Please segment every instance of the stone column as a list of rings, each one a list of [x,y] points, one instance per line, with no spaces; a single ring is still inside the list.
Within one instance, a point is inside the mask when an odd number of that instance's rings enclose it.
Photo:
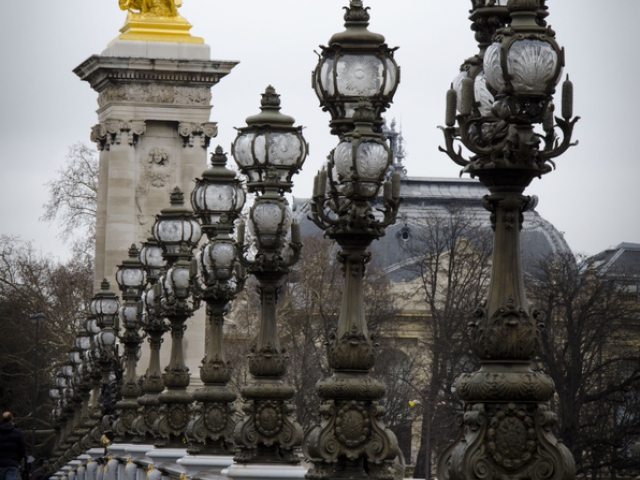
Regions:
[[[211,106],[211,87],[228,74],[237,62],[210,60],[210,49],[200,38],[188,36],[189,41],[173,41],[114,40],[102,54],[91,56],[73,71],[98,93],[98,123],[91,129],[91,137],[100,152],[94,284],[97,290],[103,277],[114,283],[117,266],[131,244],[142,242],[147,238],[156,213],[168,205],[169,192],[176,186],[188,193],[193,188],[193,179],[206,168],[206,152],[210,139],[218,134],[216,124],[209,121]],[[185,342],[189,351],[204,351],[204,311],[189,321],[199,328],[189,327]],[[149,347],[143,349],[142,360],[138,363],[140,374],[148,362]],[[198,372],[199,358],[192,358],[187,362],[192,372]]]

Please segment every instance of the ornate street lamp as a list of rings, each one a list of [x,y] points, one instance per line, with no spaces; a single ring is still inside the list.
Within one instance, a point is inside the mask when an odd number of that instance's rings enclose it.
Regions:
[[[93,434],[93,430],[98,424],[102,416],[97,405],[97,398],[99,394],[101,373],[97,365],[93,360],[91,353],[93,347],[92,340],[92,334],[100,332],[96,325],[94,320],[91,324],[87,321],[81,328],[77,334],[74,343],[76,354],[73,355],[81,380],[76,387],[80,390],[80,397],[82,400],[82,410],[80,424],[84,431],[83,436],[79,443],[79,450],[85,451],[98,446],[101,434],[94,438]],[[93,328],[94,332],[90,332],[87,327]]]
[[[294,118],[280,113],[280,100],[273,87],[269,85],[262,96],[260,113],[246,119],[247,126],[238,129],[238,134],[232,147],[232,153],[243,174],[247,175],[248,181],[247,186],[249,191],[264,193],[267,182],[272,186],[276,182],[280,191],[290,191],[292,186],[291,177],[298,172],[306,157],[308,150],[308,146],[302,135],[302,127],[293,127]]]
[[[148,283],[142,297],[142,327],[147,335],[150,346],[150,356],[142,387],[144,394],[137,399],[137,403],[142,407],[138,415],[132,422],[132,429],[136,434],[133,440],[134,443],[143,443],[150,437],[154,436],[154,425],[159,415],[160,402],[158,396],[164,389],[160,361],[160,351],[163,334],[170,329],[161,315],[160,308],[160,300],[156,295],[159,289],[156,285],[167,264],[166,260],[162,256],[162,249],[158,243],[153,237],[149,237],[140,250],[139,258],[146,271]]]
[[[192,395],[186,391],[190,381],[189,370],[185,363],[183,342],[185,323],[198,307],[197,302],[190,304],[191,288],[190,262],[192,258],[192,251],[197,245],[201,237],[201,229],[191,210],[185,207],[183,193],[177,188],[171,194],[171,207],[161,210],[152,229],[154,237],[162,249],[162,254],[168,265],[166,272],[159,278],[154,295],[160,300],[160,314],[168,319],[170,323],[172,341],[170,362],[163,375],[164,390],[158,397],[162,405],[159,416],[154,426],[156,436],[156,446],[183,448],[184,435],[189,419],[189,407],[193,400]]]
[[[204,171],[201,179],[196,179],[196,185],[191,194],[191,204],[195,214],[200,221],[202,230],[210,240],[216,238],[219,223],[227,229],[229,224],[233,227],[233,223],[240,213],[245,203],[246,196],[242,181],[237,177],[235,172],[226,167],[227,157],[219,145],[211,157],[211,166]],[[267,141],[263,134],[263,142]],[[253,140],[254,146],[257,140]]]
[[[195,391],[193,397],[197,401],[196,412],[187,429],[187,436],[190,445],[188,450],[189,454],[228,454],[234,450],[233,433],[236,424],[234,402],[237,395],[226,386],[231,377],[230,366],[225,358],[223,346],[223,322],[230,303],[244,287],[245,274],[236,257],[237,247],[232,236],[234,223],[244,207],[245,194],[242,183],[235,173],[226,167],[227,157],[218,146],[212,157],[212,165],[203,174],[203,179],[196,179],[196,186],[192,193],[192,205],[197,216],[201,219],[203,230],[210,240],[200,251],[197,257],[198,278],[194,278],[194,284],[198,286],[198,296],[206,301],[209,326],[207,330],[206,351],[200,374],[204,387]]]
[[[120,363],[116,347],[117,333],[119,328],[118,321],[119,301],[115,293],[111,292],[109,283],[105,278],[101,285],[101,290],[95,295],[90,303],[89,309],[96,322],[96,326],[100,328],[100,332],[95,336],[99,354],[99,361],[102,371],[102,384],[99,402],[103,417],[115,415],[115,405],[118,399],[117,380],[120,376]]]
[[[74,393],[72,400],[74,404],[73,434],[75,441],[72,447],[73,452],[76,457],[85,451],[85,437],[89,432],[90,425],[89,412],[89,393],[91,389],[89,374],[89,370],[85,364],[84,359],[85,348],[90,341],[88,332],[82,327],[77,334],[72,349],[68,352],[69,362],[74,367],[74,375],[72,382]]]
[[[373,47],[371,52],[378,65],[386,65],[387,69],[370,78],[370,83],[379,87],[351,97],[339,117],[330,107],[336,98],[335,90],[315,87],[322,105],[332,113],[332,133],[339,135],[340,143],[330,154],[327,165],[316,176],[311,204],[312,220],[341,247],[337,257],[344,266],[345,285],[338,324],[329,344],[329,364],[333,371],[332,377],[319,381],[317,390],[322,400],[318,422],[305,433],[303,452],[313,466],[307,474],[307,479],[336,478],[346,475],[362,478],[386,478],[390,476],[389,467],[399,451],[396,437],[382,420],[384,409],[379,403],[385,392],[384,386],[369,374],[375,363],[374,345],[368,330],[364,309],[363,282],[366,264],[371,256],[366,251],[372,241],[384,235],[385,228],[395,222],[399,202],[400,174],[394,171],[391,182],[384,182],[385,175],[392,162],[392,154],[381,132],[381,113],[388,107],[399,81],[399,70],[392,58],[392,51],[382,44],[377,51]],[[374,38],[365,29],[369,16],[360,1],[352,1],[346,13],[347,32],[333,36],[333,40],[348,36],[354,25],[360,25],[361,38]],[[336,79],[335,88],[341,76],[351,72],[349,63],[341,66],[338,60],[332,76]],[[382,208],[371,208],[383,186]],[[315,75],[320,79],[326,61],[323,55]],[[362,75],[368,75],[368,69],[353,72]]]
[[[103,376],[101,365],[101,352],[97,342],[97,338],[101,330],[95,317],[91,316],[85,321],[85,329],[90,340],[88,349],[83,354],[85,362],[90,368],[89,374],[91,385],[90,402],[88,407],[89,411],[88,415],[90,420],[88,426],[89,430],[86,442],[89,448],[96,448],[101,446],[100,442],[102,435],[101,426],[102,412],[100,406],[101,381]]]
[[[378,404],[385,391],[384,386],[369,375],[375,363],[374,347],[366,322],[363,299],[363,281],[365,266],[370,256],[366,251],[372,241],[384,235],[384,229],[394,222],[399,204],[400,177],[398,172],[394,172],[392,182],[384,182],[382,217],[373,214],[372,205],[383,183],[385,173],[393,158],[385,141],[374,129],[375,113],[366,100],[361,102],[354,115],[355,129],[346,135],[330,155],[328,165],[316,176],[311,207],[313,220],[329,237],[337,242],[341,249],[337,257],[344,266],[345,286],[338,324],[330,342],[329,362],[334,375],[318,383],[318,392],[323,401],[320,413],[321,420],[305,434],[304,449],[305,457],[314,464],[307,477],[311,479],[320,475],[332,478],[344,468],[356,475],[383,476],[398,452],[397,440],[381,419],[384,409]]]
[[[292,213],[284,194],[292,188],[291,176],[299,171],[306,157],[308,147],[301,133],[301,127],[293,127],[294,119],[280,113],[280,100],[273,87],[268,87],[262,97],[261,114],[247,118],[247,126],[240,129],[233,148],[233,155],[242,172],[249,177],[248,192],[257,194],[249,215],[249,222],[255,232],[255,258],[251,261],[245,256],[250,247],[244,244],[244,224],[238,227],[238,242],[243,250],[239,260],[258,281],[261,300],[261,319],[258,337],[249,357],[249,369],[254,380],[242,388],[242,395],[246,401],[243,408],[246,415],[236,426],[233,436],[238,450],[234,460],[240,463],[281,463],[298,464],[299,460],[293,450],[301,444],[302,432],[300,425],[291,418],[293,410],[290,400],[294,394],[294,389],[284,381],[288,357],[280,345],[277,329],[276,304],[281,281],[298,259],[301,248],[299,226],[292,220]],[[216,247],[220,254],[211,248],[209,257],[214,261],[211,265],[218,275],[229,268],[219,269],[224,257],[230,258],[228,253],[222,254],[228,247]],[[289,257],[285,258],[286,243],[291,251]],[[291,229],[291,242],[285,237]]]
[[[393,56],[396,49],[389,48],[385,42],[384,36],[371,32],[367,29],[369,19],[368,8],[364,8],[362,0],[351,0],[344,17],[346,30],[331,37],[328,47],[321,46],[322,54],[312,77],[313,86],[323,108],[331,114],[332,119],[330,123],[332,134],[340,135],[350,132],[353,127],[353,115],[360,99],[365,98],[369,100],[374,112],[374,130],[380,133],[383,122],[381,115],[391,104],[400,80],[400,70],[395,61]]]
[[[116,405],[118,412],[118,418],[113,426],[117,442],[124,443],[131,440],[135,433],[132,429],[132,423],[137,414],[138,406],[137,399],[141,393],[136,374],[136,365],[142,339],[139,330],[141,326],[141,309],[140,298],[146,284],[146,273],[139,259],[140,253],[136,246],[132,245],[128,252],[129,256],[118,268],[116,275],[116,280],[122,293],[124,303],[120,308],[120,319],[126,331],[119,337],[125,348],[125,372],[120,391],[123,398]]]
[[[543,1],[535,0],[508,0],[507,7],[511,20],[510,26],[498,29],[483,56],[482,67],[487,96],[479,97],[470,78],[462,84],[460,103],[452,90],[447,95],[446,153],[473,177],[478,177],[491,193],[483,198],[484,205],[491,213],[491,221],[495,232],[491,280],[487,299],[477,311],[472,325],[475,350],[481,362],[481,370],[460,377],[455,388],[465,402],[464,433],[441,456],[438,463],[438,477],[456,480],[483,478],[538,478],[573,479],[575,467],[571,452],[551,434],[556,419],[548,404],[554,393],[554,384],[549,376],[530,367],[539,347],[542,328],[525,296],[519,237],[525,211],[534,207],[537,199],[522,194],[533,179],[552,171],[552,159],[570,148],[573,127],[578,118],[572,118],[572,84],[567,80],[563,85],[562,118],[554,117],[553,95],[564,64],[564,53],[555,40],[555,33],[545,24],[546,8]],[[473,154],[468,160],[453,144],[459,141]],[[558,127],[562,133],[561,141],[555,134]]]

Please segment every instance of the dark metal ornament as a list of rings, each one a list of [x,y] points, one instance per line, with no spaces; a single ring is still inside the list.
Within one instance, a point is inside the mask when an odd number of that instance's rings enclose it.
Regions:
[[[506,478],[540,480],[570,480],[576,475],[572,453],[551,433],[557,419],[548,406],[555,389],[551,379],[546,373],[532,371],[531,364],[538,351],[543,327],[526,299],[520,248],[520,236],[525,212],[535,207],[537,199],[522,194],[532,180],[553,170],[552,160],[570,147],[573,127],[578,118],[572,118],[570,83],[564,83],[563,118],[553,118],[552,95],[564,61],[563,52],[554,40],[555,33],[545,26],[546,6],[538,0],[509,0],[507,8],[512,20],[507,27],[498,27],[491,46],[487,50],[486,32],[479,38],[480,52],[473,62],[466,62],[461,86],[448,92],[447,127],[443,128],[446,144],[445,153],[473,177],[478,177],[491,193],[483,198],[494,232],[494,241],[491,280],[486,301],[478,308],[470,324],[476,353],[482,363],[479,371],[461,375],[455,388],[466,404],[461,435],[438,459],[437,478],[449,480],[496,480]],[[529,41],[523,47],[551,58],[556,54],[558,63],[546,71],[547,84],[539,83],[533,92],[519,92],[508,72],[509,50],[517,41]],[[504,80],[503,88],[498,91],[488,84],[477,86],[487,72],[487,55],[499,55]],[[504,7],[478,2],[471,18],[476,24],[481,16],[490,17],[494,8],[502,11]],[[454,142],[460,142],[473,154],[467,159],[454,146]],[[522,65],[522,72],[537,71],[532,66]],[[555,132],[557,127],[564,136],[560,142]],[[543,134],[536,130],[541,123]],[[517,81],[529,82],[525,76]]]

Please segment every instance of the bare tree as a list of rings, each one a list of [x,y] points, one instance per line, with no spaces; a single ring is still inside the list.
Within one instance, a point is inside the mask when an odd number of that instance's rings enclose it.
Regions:
[[[416,279],[407,285],[413,285],[414,290],[406,292],[409,298],[423,304],[427,312],[425,316],[425,337],[419,340],[419,355],[415,356],[414,371],[422,371],[420,383],[415,383],[416,399],[420,401],[422,421],[420,448],[414,472],[414,478],[427,478],[426,470],[432,470],[434,454],[448,445],[450,438],[457,413],[461,407],[460,401],[455,392],[455,379],[460,373],[474,369],[476,360],[467,328],[474,312],[486,294],[490,272],[492,243],[491,230],[461,206],[452,205],[443,211],[434,211],[426,215],[420,225],[413,226],[411,235],[405,246],[407,255],[415,261],[405,268],[415,273]]]
[[[638,328],[640,324],[640,305],[636,298],[629,300],[624,282],[604,276],[591,266],[588,259],[568,254],[544,259],[529,274],[530,298],[539,311],[538,320],[545,324],[540,357],[542,369],[551,375],[557,388],[556,407],[560,420],[559,436],[575,456],[579,475],[593,479],[637,475],[637,459],[631,454],[633,444],[640,439],[640,355],[638,349]]]
[[[98,159],[97,152],[83,143],[77,143],[69,147],[66,164],[57,171],[57,177],[46,183],[49,193],[49,200],[43,207],[45,211],[41,218],[45,222],[58,224],[61,228],[61,237],[66,240],[74,239],[73,247],[75,251],[91,253],[95,235],[95,222],[97,203],[98,179]]]
[[[68,349],[72,345],[78,326],[85,320],[92,291],[92,264],[84,259],[73,258],[66,264],[58,263],[35,251],[30,244],[10,237],[0,236],[0,333],[0,408],[16,413],[21,422],[29,424],[34,400],[37,407],[37,428],[49,429],[48,390],[52,383],[53,370],[65,361]],[[48,360],[39,364],[39,387],[36,400],[33,396],[35,337],[35,326],[29,322],[29,315],[37,312],[44,312],[44,317],[39,326],[39,356]]]
[[[333,331],[336,327],[344,288],[342,266],[336,258],[336,251],[331,241],[312,235],[303,238],[304,254],[284,282],[280,297],[278,312],[279,328],[282,344],[287,350],[290,360],[287,380],[296,390],[294,402],[299,423],[305,428],[312,424],[320,403],[315,386],[318,381],[330,376],[327,346]],[[393,364],[395,360],[391,355],[391,344],[379,335],[384,331],[389,334],[395,313],[388,282],[374,267],[370,267],[365,278],[365,311],[371,332],[381,345],[379,352],[380,360],[373,374],[387,384],[390,371],[394,373],[388,366]],[[390,389],[386,403],[388,419],[399,418],[400,414],[394,411],[396,407],[406,410],[408,399],[390,399],[393,395],[398,396],[400,392]]]

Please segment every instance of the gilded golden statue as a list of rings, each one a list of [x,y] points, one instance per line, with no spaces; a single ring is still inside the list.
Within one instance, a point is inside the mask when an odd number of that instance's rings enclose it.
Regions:
[[[127,10],[133,13],[143,14],[144,16],[155,17],[176,17],[179,15],[177,10],[182,4],[182,0],[119,0],[119,5],[122,10]]]
[[[128,11],[127,20],[124,26],[120,29],[121,34],[118,38],[122,40],[156,41],[203,44],[204,40],[199,37],[195,37],[190,34],[191,24],[179,14],[177,9],[182,6],[183,0],[118,0],[120,9]]]

